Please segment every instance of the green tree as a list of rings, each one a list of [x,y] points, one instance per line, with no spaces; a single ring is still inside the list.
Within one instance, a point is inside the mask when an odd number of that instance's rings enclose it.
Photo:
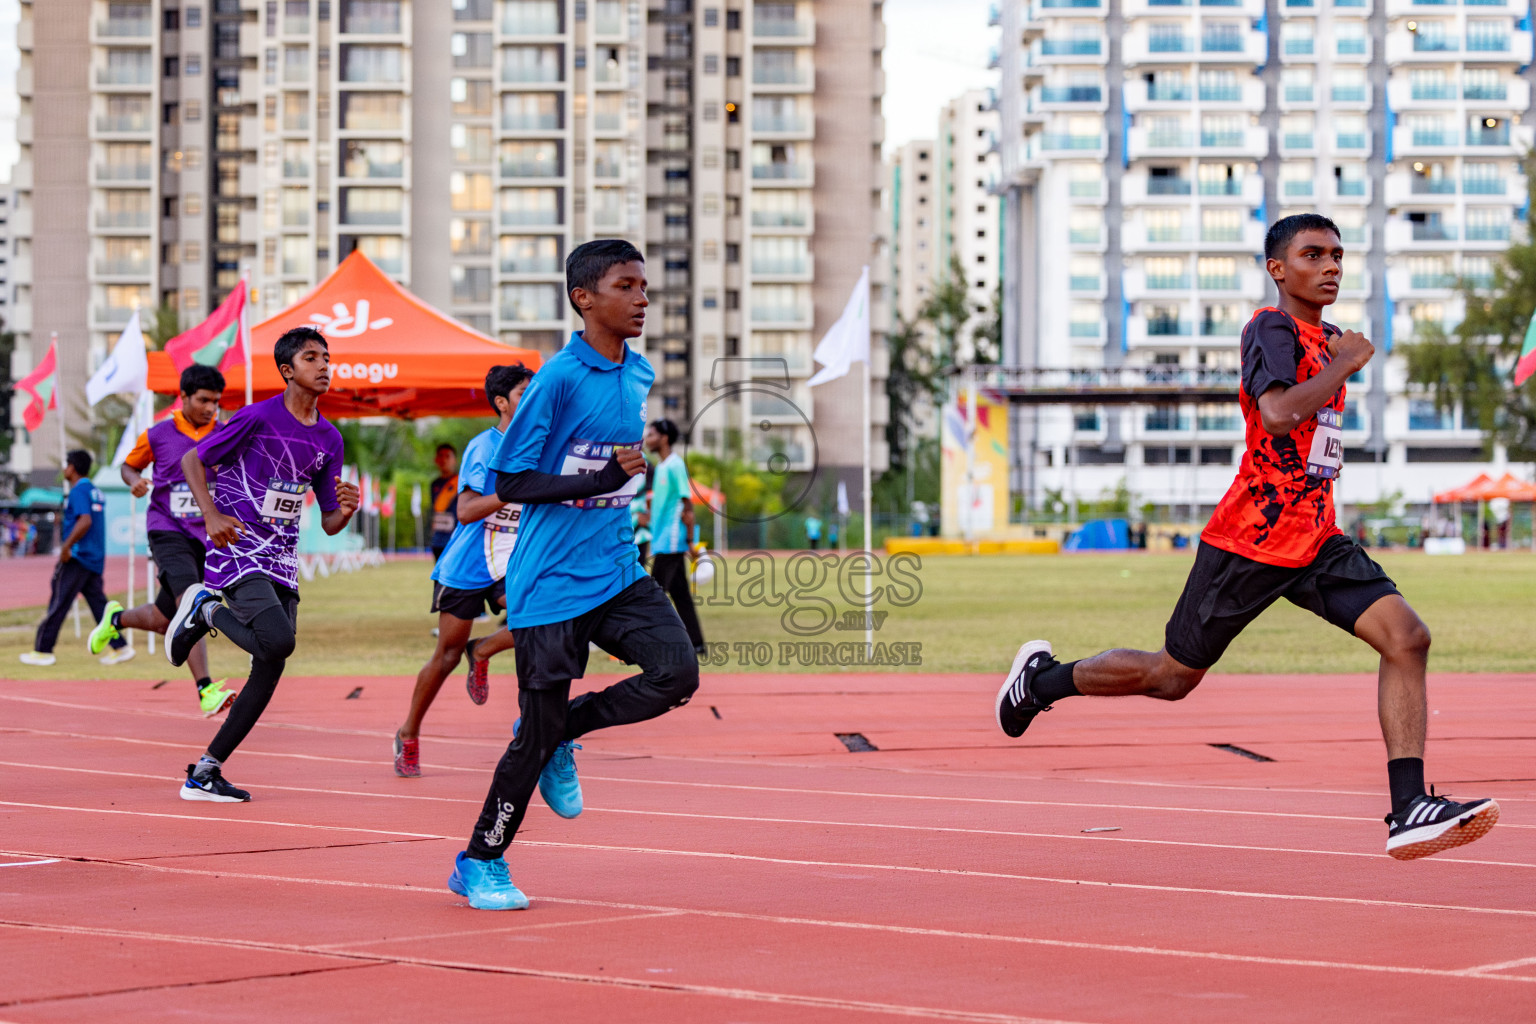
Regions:
[[[1507,445],[1511,458],[1521,462],[1536,459],[1536,377],[1515,388],[1510,375],[1536,308],[1536,209],[1527,217],[1527,240],[1510,246],[1496,262],[1491,285],[1465,279],[1459,285],[1466,309],[1463,320],[1450,335],[1433,323],[1420,323],[1411,345],[1407,346],[1408,380],[1429,390],[1440,410],[1462,404],[1464,422],[1483,431],[1486,446],[1496,441]],[[1526,159],[1526,174],[1536,176],[1536,155]]]
[[[943,391],[937,355],[924,335],[922,321],[908,322],[897,315],[893,329],[886,335],[890,359],[886,390],[890,410],[885,432],[890,454],[890,470],[905,475],[911,452],[918,442],[916,423],[918,410],[937,401]]]
[[[960,351],[960,342],[972,312],[963,266],[957,256],[951,258],[947,274],[936,282],[933,293],[920,311],[919,318],[932,324],[940,342],[937,357],[938,368],[961,365],[968,361],[969,352]]]
[[[975,327],[972,333],[973,351],[973,362],[981,364],[995,364],[1001,361],[1002,352],[1003,296],[1001,282],[992,293],[990,308],[984,320]]]
[[[15,334],[4,327],[4,321],[0,319],[0,404],[0,436],[0,461],[9,462],[11,449],[14,442],[15,428],[11,418],[11,401],[14,390],[12,367],[12,360],[15,347]]]

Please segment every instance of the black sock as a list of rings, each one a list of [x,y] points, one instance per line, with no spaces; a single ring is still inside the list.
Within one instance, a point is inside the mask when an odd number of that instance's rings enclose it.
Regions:
[[[1426,794],[1424,779],[1424,767],[1422,758],[1398,758],[1389,760],[1387,765],[1392,804],[1392,811],[1395,815],[1400,812],[1417,797]]]
[[[111,626],[115,629],[120,629],[120,619],[122,611],[112,612],[110,619]]]
[[[195,684],[199,693],[206,687],[211,684],[211,678],[206,676],[196,679]]]
[[[1076,662],[1061,664],[1054,661],[1035,675],[1030,684],[1030,694],[1040,703],[1048,705],[1062,698],[1080,694],[1073,680],[1073,670]]]

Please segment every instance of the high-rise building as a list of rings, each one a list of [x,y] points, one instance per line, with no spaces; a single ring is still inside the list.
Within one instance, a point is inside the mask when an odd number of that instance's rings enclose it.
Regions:
[[[814,344],[841,313],[864,265],[880,268],[879,218],[883,28],[880,3],[863,0],[835,5],[754,0],[716,4],[667,0],[650,18],[647,240],[656,256],[649,261],[663,320],[659,389],[667,412],[695,428],[691,443],[710,451],[735,451],[752,460],[802,472],[817,464],[835,475],[854,472],[860,462],[861,372],[811,390],[804,383],[814,371]],[[877,473],[886,467],[883,349],[878,345],[872,376],[873,463]],[[872,287],[875,332],[883,332],[884,286],[877,274]]]
[[[23,0],[20,33],[21,158],[15,178],[16,310],[23,373],[57,330],[65,388],[85,378],[133,312],[172,307],[185,327],[199,320],[248,274],[260,317],[292,305],[356,248],[429,303],[506,343],[553,352],[577,324],[564,294],[564,257],[591,237],[627,237],[645,250],[655,293],[644,349],[659,369],[654,411],[688,423],[712,400],[711,363],[720,356],[783,356],[792,379],[784,393],[836,452],[858,451],[853,380],[819,389],[820,415],[805,388],[813,339],[837,318],[863,264],[876,262],[881,31],[879,2],[844,4],[598,0]],[[811,468],[809,427],[792,427],[791,412],[728,399],[692,443],[721,451],[735,431],[782,419],[794,469]],[[23,468],[58,464],[47,437],[17,447],[12,462]]]
[[[935,280],[942,267],[939,257],[939,224],[945,215],[936,199],[939,189],[935,142],[930,139],[909,142],[895,149],[886,166],[885,201],[887,205],[888,257],[891,278],[890,297],[892,312],[908,323],[914,323],[931,297]]]
[[[998,115],[986,90],[969,90],[944,105],[939,114],[936,156],[938,219],[936,274],[948,277],[957,264],[965,283],[972,319],[991,316],[1001,273],[1000,202],[996,194],[998,160],[996,141]]]
[[[1040,0],[1001,7],[999,107],[1005,237],[1005,362],[1034,367],[1156,366],[1170,371],[1236,368],[1238,335],[1254,309],[1274,300],[1260,251],[1267,222],[1295,212],[1320,211],[1339,223],[1348,257],[1339,300],[1325,315],[1374,339],[1379,355],[1351,385],[1345,427],[1346,463],[1378,462],[1387,473],[1360,467],[1344,474],[1340,503],[1376,502],[1400,490],[1408,502],[1425,502],[1433,488],[1476,472],[1481,436],[1407,387],[1399,346],[1426,325],[1452,330],[1461,317],[1453,285],[1459,278],[1489,281],[1493,257],[1518,229],[1527,191],[1516,154],[1530,130],[1514,126],[1531,102],[1522,68],[1532,60],[1525,2],[1447,6],[1392,0],[1289,0],[1285,3],[1145,0]],[[1095,496],[1124,480],[1139,500],[1201,512],[1220,499],[1244,443],[1235,404],[1189,404],[1161,406],[1046,408],[1020,416],[1014,483],[1038,503],[1046,487]]]

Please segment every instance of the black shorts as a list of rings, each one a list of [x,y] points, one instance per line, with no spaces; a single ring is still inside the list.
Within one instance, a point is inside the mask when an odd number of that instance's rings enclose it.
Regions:
[[[1363,549],[1341,534],[1327,539],[1310,565],[1296,568],[1274,566],[1234,554],[1202,541],[1184,589],[1165,631],[1166,653],[1187,667],[1204,670],[1215,664],[1238,634],[1281,596],[1352,634],[1359,617],[1381,597],[1400,593],[1395,584]]]
[[[595,608],[570,620],[512,629],[517,654],[516,669],[520,690],[556,690],[585,675],[590,643],[629,663],[638,663],[647,668],[687,664],[697,667],[698,658],[676,611],[659,584],[650,576],[642,574],[636,582]]]
[[[504,580],[499,580],[480,590],[463,590],[447,586],[435,580],[431,609],[432,613],[444,613],[463,620],[472,621],[487,612],[493,614],[501,610],[504,605]]]
[[[300,600],[298,591],[259,573],[243,577],[225,588],[222,593],[224,606],[244,625],[250,626],[259,614],[269,608],[278,607],[288,619],[296,634],[298,604]]]
[[[202,542],[179,531],[156,530],[148,532],[148,543],[150,554],[155,561],[160,588],[155,599],[155,605],[167,619],[174,618],[180,597],[185,590],[203,581],[206,547]]]

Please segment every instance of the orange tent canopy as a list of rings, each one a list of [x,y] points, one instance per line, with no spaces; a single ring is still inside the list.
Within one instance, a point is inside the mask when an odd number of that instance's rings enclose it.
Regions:
[[[692,503],[696,505],[703,504],[717,510],[721,509],[724,501],[724,496],[720,491],[698,482],[690,480],[690,486],[692,490]]]
[[[1435,503],[1477,502],[1500,498],[1518,501],[1536,501],[1536,484],[1528,483],[1506,472],[1502,477],[1496,480],[1483,473],[1464,486],[1434,495]]]
[[[284,385],[273,358],[274,344],[285,331],[298,326],[317,326],[327,337],[332,369],[331,389],[320,401],[320,411],[331,419],[385,415],[403,418],[492,415],[483,392],[484,375],[493,365],[519,363],[537,371],[542,359],[536,351],[506,346],[462,324],[419,300],[388,277],[360,251],[354,251],[308,297],[250,329],[254,400],[261,400],[282,392]],[[150,352],[148,386],[161,394],[176,394],[180,375],[165,352]],[[225,408],[237,408],[244,402],[244,367],[235,367],[226,373]]]

